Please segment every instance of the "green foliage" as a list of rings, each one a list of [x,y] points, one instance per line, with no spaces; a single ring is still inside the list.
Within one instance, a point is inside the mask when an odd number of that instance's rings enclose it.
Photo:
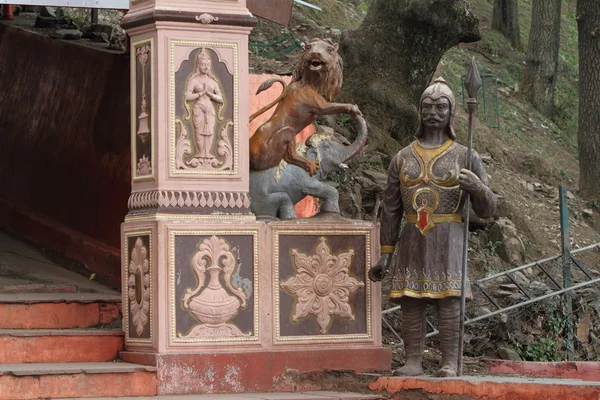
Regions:
[[[357,5],[357,11],[363,14],[363,15],[367,15],[366,14],[370,5],[370,0],[359,0],[358,4]]]
[[[521,345],[516,350],[523,360],[528,361],[548,362],[555,361],[561,361],[561,357],[557,355],[555,343],[551,338],[541,338],[537,341],[526,345]]]
[[[338,117],[338,124],[345,127],[349,126],[350,122],[350,117],[347,115],[343,114]]]
[[[588,203],[589,207],[590,206],[597,210],[599,213],[600,211],[600,202],[597,200],[593,200]]]
[[[495,242],[489,241],[487,244],[486,248],[490,255],[494,255],[498,254],[496,253],[498,249],[502,245],[502,241],[497,241]]]
[[[560,169],[560,173],[563,180],[569,183],[572,183],[572,180],[568,172],[562,169]]]
[[[559,335],[565,330],[567,323],[567,319],[564,315],[557,313],[553,313],[546,319],[546,327],[549,332]]]

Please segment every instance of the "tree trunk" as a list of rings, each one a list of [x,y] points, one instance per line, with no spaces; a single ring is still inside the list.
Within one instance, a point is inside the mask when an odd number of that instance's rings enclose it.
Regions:
[[[557,78],[557,72],[560,38],[561,0],[533,0],[532,9],[532,19],[526,61],[526,65],[523,76],[522,86],[524,94],[529,98],[534,106],[544,115],[548,117],[552,116],[554,109],[554,91]]]
[[[579,187],[582,195],[591,199],[600,200],[600,84],[600,10],[597,0],[578,0],[577,8],[579,61],[579,123],[578,140],[580,171]]]
[[[442,56],[447,50],[461,42],[472,42],[480,40],[477,17],[470,12],[468,4],[465,0],[373,0],[364,21],[357,30],[344,33],[340,44],[345,66],[344,86],[341,98],[357,103],[369,124],[370,148],[378,148],[390,155],[398,151],[400,145],[405,145],[413,138],[417,124],[417,107],[421,94],[430,81]]]
[[[522,46],[520,36],[520,31],[518,15],[519,15],[518,8],[518,0],[494,0],[492,23],[492,28],[499,31],[511,41],[511,45],[518,50],[522,50]]]

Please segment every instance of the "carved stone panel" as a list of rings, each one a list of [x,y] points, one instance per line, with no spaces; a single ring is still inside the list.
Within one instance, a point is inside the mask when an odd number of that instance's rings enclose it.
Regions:
[[[154,131],[153,116],[153,51],[152,47],[153,43],[152,39],[148,39],[134,44],[131,59],[132,87],[132,113],[131,117],[132,123],[132,172],[134,181],[146,180],[154,178],[153,135]]]
[[[170,233],[171,247],[171,305],[173,324],[171,331],[172,343],[239,342],[258,340],[258,287],[257,270],[258,266],[257,253],[257,232],[253,231],[234,232],[229,231],[202,232],[198,231],[175,231]]]
[[[276,300],[276,341],[358,339],[371,337],[370,314],[370,285],[366,279],[366,273],[370,264],[370,237],[368,232],[325,231],[321,232],[291,231],[275,232],[276,260],[275,296]]]
[[[152,338],[152,314],[151,310],[152,292],[152,280],[151,237],[150,232],[137,232],[125,234],[125,273],[124,290],[127,295],[124,305],[126,342],[151,342]]]
[[[237,44],[198,42],[172,41],[170,54],[171,72],[171,175],[233,175],[238,173],[238,122],[236,118],[238,103],[237,49]]]

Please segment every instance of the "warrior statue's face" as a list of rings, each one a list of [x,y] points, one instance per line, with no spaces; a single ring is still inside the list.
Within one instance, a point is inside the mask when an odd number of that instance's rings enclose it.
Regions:
[[[450,117],[450,103],[448,99],[444,97],[441,97],[436,100],[429,97],[425,97],[422,102],[421,107],[421,118],[423,123],[426,128],[435,129],[440,129],[444,128],[448,125]]]

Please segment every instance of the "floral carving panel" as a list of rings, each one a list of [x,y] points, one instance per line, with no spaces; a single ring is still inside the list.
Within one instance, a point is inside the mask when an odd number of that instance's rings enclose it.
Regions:
[[[131,341],[143,341],[151,338],[151,269],[150,244],[150,236],[146,235],[133,234],[127,236],[127,273],[126,275],[127,311],[128,338]]]
[[[365,283],[366,255],[366,237],[362,235],[279,235],[278,285],[279,295],[279,336],[283,338],[287,337],[336,335],[359,335],[368,333],[367,314],[367,300]]]
[[[256,238],[253,234],[221,235],[217,232],[202,234],[185,234],[179,232],[173,236],[174,250],[174,269],[172,270],[173,308],[175,315],[175,325],[172,330],[172,339],[174,343],[199,342],[244,341],[257,340],[257,288],[255,276],[257,264],[255,250]]]

